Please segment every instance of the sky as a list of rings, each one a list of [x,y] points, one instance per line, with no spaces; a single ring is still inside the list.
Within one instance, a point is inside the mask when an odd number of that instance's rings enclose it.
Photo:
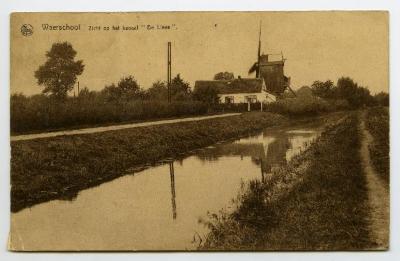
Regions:
[[[286,59],[285,66],[285,75],[291,77],[292,88],[297,89],[316,80],[324,81],[329,79],[335,82],[342,76],[349,76],[361,85],[370,89],[371,93],[388,92],[389,76],[388,12],[332,12],[323,12],[232,12],[104,13],[13,13],[11,20],[11,93],[23,93],[29,95],[40,93],[44,87],[38,86],[33,72],[46,61],[45,54],[55,42],[69,41],[77,52],[76,59],[83,60],[85,67],[83,74],[78,77],[81,87],[87,87],[91,90],[101,90],[106,85],[117,82],[121,77],[133,75],[143,89],[148,89],[154,81],[167,79],[167,42],[172,41],[172,76],[180,73],[182,78],[194,86],[195,80],[208,80],[221,71],[228,71],[243,77],[256,77],[247,73],[249,68],[257,60],[258,37],[260,22],[262,26],[261,49],[263,53],[282,53]],[[56,25],[80,25],[80,30],[43,30],[43,24]],[[34,32],[29,36],[22,35],[21,27],[24,23],[32,26]],[[137,24],[139,30],[122,30],[122,26],[130,26],[134,28]],[[100,26],[101,30],[89,30],[90,26]],[[112,30],[112,25],[119,26],[119,30]],[[170,29],[160,29],[161,26],[169,26]]]

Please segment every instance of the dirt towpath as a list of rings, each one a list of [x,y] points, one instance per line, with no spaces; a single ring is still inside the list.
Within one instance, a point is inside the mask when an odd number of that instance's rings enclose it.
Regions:
[[[361,161],[366,177],[368,192],[368,198],[370,210],[370,216],[368,217],[370,234],[371,238],[377,245],[377,249],[387,249],[389,245],[389,220],[390,216],[389,211],[389,189],[385,183],[381,179],[374,169],[370,158],[369,145],[373,142],[373,138],[366,128],[365,123],[365,112],[360,113],[360,124],[359,128],[362,140],[360,152],[361,156]]]
[[[101,127],[86,128],[71,130],[60,131],[40,133],[34,134],[21,135],[11,136],[10,139],[11,141],[30,140],[36,139],[53,137],[67,135],[74,135],[95,133],[109,131],[125,129],[158,125],[177,123],[181,122],[198,121],[216,118],[228,117],[233,116],[239,115],[242,113],[226,113],[228,114],[223,114],[207,116],[194,117],[165,120],[154,121],[138,123],[124,124]]]

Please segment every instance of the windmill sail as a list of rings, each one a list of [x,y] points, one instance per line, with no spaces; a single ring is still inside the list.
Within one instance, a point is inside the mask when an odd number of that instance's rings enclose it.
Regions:
[[[257,65],[256,78],[259,78],[260,74],[260,63],[261,47],[261,21],[260,21],[259,38],[258,52],[257,57]]]
[[[258,66],[258,62],[255,62],[250,69],[249,68],[248,74],[250,74],[254,72],[256,72],[256,76],[258,79],[258,72],[259,74]]]
[[[258,49],[257,56],[257,60],[252,66],[249,70],[248,73],[249,74],[256,72],[256,78],[259,78],[260,76],[260,70],[259,63],[260,65],[261,48],[261,20],[260,22],[259,39]]]

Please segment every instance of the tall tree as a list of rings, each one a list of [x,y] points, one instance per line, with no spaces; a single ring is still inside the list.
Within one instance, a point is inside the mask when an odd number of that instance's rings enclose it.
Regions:
[[[220,72],[214,75],[214,80],[233,80],[234,78],[234,74],[231,72]]]
[[[136,80],[135,80],[133,76],[126,76],[128,77],[124,77],[118,82],[118,86],[117,86],[121,93],[121,97],[126,100],[128,100],[138,98],[140,97],[140,91],[141,93],[140,87]]]
[[[176,77],[172,79],[170,89],[171,87],[171,93],[172,99],[177,100],[185,100],[190,99],[191,90],[190,87],[189,83],[185,81],[181,78],[180,74],[176,74],[178,75]]]
[[[146,91],[146,95],[148,99],[153,100],[167,100],[168,96],[168,91],[167,84],[163,81],[157,81],[152,84],[152,86]]]
[[[113,82],[111,85],[105,86],[105,87],[102,92],[104,93],[107,100],[110,101],[117,102],[117,103],[134,99],[136,99],[141,97],[141,90],[139,85],[133,76],[129,76],[121,78],[117,85],[116,86]]]
[[[324,82],[320,81],[314,81],[311,87],[313,94],[322,98],[331,99],[335,98],[336,94],[336,86],[334,86],[334,83],[330,80],[328,80]]]
[[[347,100],[351,107],[356,108],[357,108],[364,105],[368,105],[372,104],[373,100],[373,98],[370,94],[369,90],[367,88],[360,86],[350,78],[348,77],[341,77],[340,79],[339,77],[337,84],[338,96],[343,99]]]
[[[200,87],[195,87],[194,91],[193,92],[193,99],[196,100],[206,103],[210,104],[217,103],[219,99],[217,90],[216,89],[211,87],[212,86],[204,86]]]
[[[82,74],[84,69],[84,65],[82,60],[74,61],[77,52],[73,49],[71,44],[67,42],[63,42],[61,43],[54,43],[49,51],[46,53],[47,61],[35,71],[35,77],[39,85],[43,85],[45,87],[42,92],[46,94],[50,93],[52,95],[58,98],[65,98],[68,91],[72,90],[78,76]]]
[[[102,91],[101,92],[106,101],[111,102],[119,103],[121,100],[121,93],[119,88],[113,83],[109,85],[106,85]]]

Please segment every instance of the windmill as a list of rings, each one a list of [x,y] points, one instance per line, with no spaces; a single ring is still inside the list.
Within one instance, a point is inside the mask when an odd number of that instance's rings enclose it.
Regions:
[[[269,54],[261,54],[261,20],[260,22],[259,39],[257,55],[257,61],[249,68],[248,74],[256,73],[256,78],[263,78],[266,86],[267,91],[276,95],[281,96],[285,91],[287,89],[295,95],[295,93],[290,87],[290,77],[286,77],[284,74],[284,64],[286,59],[283,58],[283,54],[281,51],[281,60],[277,61],[269,61]]]

